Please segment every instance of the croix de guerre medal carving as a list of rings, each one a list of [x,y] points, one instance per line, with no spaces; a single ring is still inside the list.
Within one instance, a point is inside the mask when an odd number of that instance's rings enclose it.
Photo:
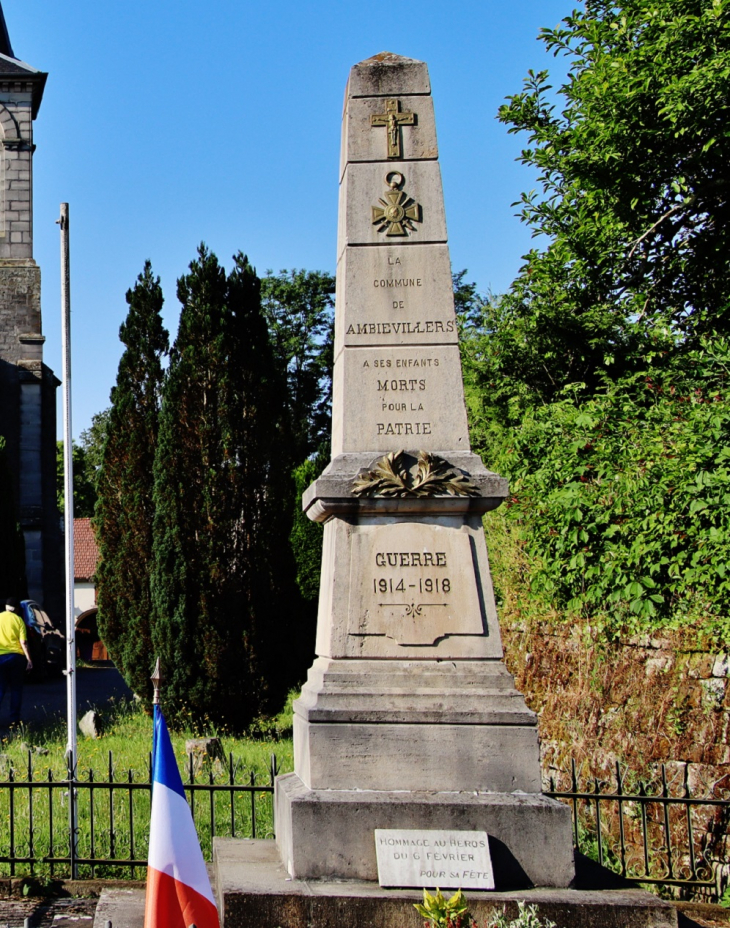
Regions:
[[[396,99],[387,99],[385,105],[385,113],[370,115],[371,127],[386,127],[387,155],[389,159],[402,159],[401,125],[415,125],[417,114],[410,112],[400,112],[400,101]]]
[[[405,177],[399,172],[395,171],[387,173],[385,181],[389,189],[379,201],[380,205],[372,207],[372,223],[378,226],[378,232],[384,232],[388,236],[406,236],[416,229],[413,222],[421,222],[421,207],[405,192],[401,189],[405,182]]]

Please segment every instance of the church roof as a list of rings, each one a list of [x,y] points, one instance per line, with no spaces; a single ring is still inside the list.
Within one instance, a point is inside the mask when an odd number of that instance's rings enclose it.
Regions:
[[[23,80],[32,82],[32,115],[34,119],[39,109],[48,75],[17,58],[12,47],[2,6],[0,1],[0,81],[6,80]]]
[[[1,3],[0,4],[0,54],[13,58],[15,57],[11,44]]]

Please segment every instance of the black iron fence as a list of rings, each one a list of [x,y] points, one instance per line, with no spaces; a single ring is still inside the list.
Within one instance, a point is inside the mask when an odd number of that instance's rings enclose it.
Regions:
[[[65,776],[54,775],[53,769],[42,769],[30,751],[22,769],[7,763],[0,785],[0,819],[7,827],[0,826],[0,871],[13,876],[20,873],[47,877],[70,876],[93,878],[145,877],[149,832],[151,789],[151,766],[143,772],[115,768],[113,754],[109,752],[107,770],[100,776],[98,771],[66,771]],[[273,785],[277,770],[276,756],[272,755],[269,770],[262,774],[247,768],[230,754],[226,762],[207,763],[197,772],[191,755],[184,785],[205,857],[210,860],[213,836],[250,837],[272,837],[274,833],[273,808]]]
[[[671,889],[680,895],[718,899],[730,881],[730,784],[716,783],[701,792],[691,789],[688,766],[659,767],[655,776],[640,778],[617,765],[609,777],[580,776],[574,761],[569,770],[550,777],[548,795],[571,805],[575,847],[626,878]],[[117,770],[110,751],[106,771],[67,771],[62,777],[40,766],[37,756],[30,753],[21,767],[10,764],[0,774],[0,872],[13,875],[144,878],[150,821],[151,771]],[[191,756],[184,783],[205,858],[210,859],[213,836],[274,837],[273,791],[278,762],[273,754],[268,771],[261,773],[247,768],[231,754],[226,761],[208,762],[198,771]]]
[[[580,776],[573,760],[569,773],[551,777],[548,796],[570,803],[572,810],[574,845],[581,851],[618,874],[641,883],[675,889],[675,894],[690,897],[698,896],[716,900],[727,888],[730,875],[728,848],[728,825],[730,821],[730,785],[722,780],[709,784],[700,794],[690,788],[690,765],[659,766],[653,776],[638,777],[617,763],[610,777]]]

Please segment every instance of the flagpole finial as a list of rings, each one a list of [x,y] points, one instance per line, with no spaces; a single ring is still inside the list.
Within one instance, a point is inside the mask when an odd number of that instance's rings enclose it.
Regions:
[[[155,667],[150,679],[153,684],[153,705],[160,705],[160,688],[162,681],[162,676],[160,668],[160,660],[158,656]]]

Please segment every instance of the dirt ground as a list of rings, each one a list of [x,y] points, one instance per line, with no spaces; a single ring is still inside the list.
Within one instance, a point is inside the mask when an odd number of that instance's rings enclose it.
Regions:
[[[92,928],[94,915],[98,899],[94,898],[83,899],[69,898],[28,899],[24,900],[5,898],[0,898],[0,926],[11,928],[22,928],[25,919],[29,917],[31,928]]]
[[[114,665],[104,663],[97,666],[80,668],[76,671],[77,709],[78,719],[91,708],[102,709],[112,700],[118,701],[122,698],[129,698],[133,695]],[[60,675],[41,682],[29,682],[24,686],[21,717],[23,722],[34,727],[66,718],[66,676]],[[9,699],[7,693],[0,707],[0,733],[8,727]],[[0,915],[0,925],[5,923]]]

